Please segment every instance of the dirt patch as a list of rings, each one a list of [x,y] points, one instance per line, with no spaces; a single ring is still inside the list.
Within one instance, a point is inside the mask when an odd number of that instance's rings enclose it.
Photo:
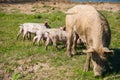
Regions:
[[[72,70],[70,66],[69,67],[67,66],[61,66],[55,67],[55,66],[50,64],[49,61],[50,60],[44,61],[46,62],[37,61],[35,62],[33,58],[37,58],[39,61],[40,55],[36,54],[35,55],[27,57],[28,58],[24,58],[17,60],[13,60],[10,62],[10,66],[5,67],[8,69],[4,69],[5,66],[2,62],[0,66],[0,68],[3,70],[0,70],[0,80],[10,80],[14,78],[14,77],[18,77],[17,79],[23,80],[22,79],[36,80],[40,80],[49,79],[49,78],[53,80],[58,80],[58,76],[59,77],[63,80],[64,80],[68,79],[64,77],[62,79],[61,75],[63,75],[63,73],[67,76],[73,75],[73,72],[70,71]],[[14,65],[15,63],[16,65],[16,66]]]
[[[120,11],[120,4],[118,3],[103,3],[99,4],[93,4],[93,6],[97,8],[99,10],[100,10],[113,11],[113,12]]]
[[[34,3],[30,2],[32,3],[23,3],[19,4],[21,3],[13,4],[1,3],[0,6],[0,11],[7,12],[7,13],[11,13],[15,12],[16,13],[17,12],[29,14],[39,13],[43,13],[56,11],[60,11],[64,12],[70,8],[76,5],[78,5],[78,4],[72,3],[59,3],[47,2],[43,3],[39,2],[32,2]],[[120,4],[118,3],[96,3],[92,4],[88,4],[91,5],[94,5],[92,6],[97,7],[95,8],[99,10],[114,11],[120,11]],[[80,4],[84,4],[82,3],[78,3]],[[87,4],[89,3],[85,3]]]

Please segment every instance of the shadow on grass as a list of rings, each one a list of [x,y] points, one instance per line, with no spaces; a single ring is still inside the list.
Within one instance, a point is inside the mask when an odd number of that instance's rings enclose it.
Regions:
[[[110,67],[111,67],[111,69],[110,73],[119,73],[120,71],[120,49],[114,48],[116,49],[111,49],[114,50],[114,55],[109,57],[108,59]]]

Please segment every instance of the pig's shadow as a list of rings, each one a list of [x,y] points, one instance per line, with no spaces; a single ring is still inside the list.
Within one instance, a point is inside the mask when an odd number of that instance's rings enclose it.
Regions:
[[[111,73],[119,73],[120,71],[120,49],[114,48],[116,49],[111,49],[114,50],[114,55],[113,56],[109,56],[108,58],[109,64],[111,68],[110,74]]]

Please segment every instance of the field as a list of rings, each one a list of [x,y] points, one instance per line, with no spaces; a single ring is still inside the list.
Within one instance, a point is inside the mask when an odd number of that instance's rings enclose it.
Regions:
[[[0,80],[49,80],[103,80],[101,79],[108,80],[119,80],[120,78],[120,66],[119,68],[120,62],[120,15],[120,11],[113,12],[111,11],[101,11],[105,16],[107,19],[109,23],[111,28],[112,38],[111,42],[110,49],[113,49],[115,53],[114,55],[109,57],[109,65],[111,66],[111,70],[110,73],[106,73],[103,77],[98,78],[94,78],[92,68],[93,68],[91,64],[91,70],[88,72],[83,72],[83,69],[85,61],[86,55],[80,52],[83,48],[81,45],[77,46],[77,49],[78,55],[76,55],[71,58],[67,57],[66,54],[66,48],[60,50],[56,50],[52,45],[49,45],[48,50],[45,50],[45,46],[41,41],[41,44],[39,48],[37,44],[33,47],[32,41],[28,40],[23,41],[22,34],[19,39],[20,40],[16,40],[16,36],[19,30],[19,25],[23,23],[27,22],[44,23],[44,21],[48,21],[50,26],[53,28],[58,28],[61,26],[65,25],[65,14],[62,12],[57,10],[53,12],[45,13],[37,13],[31,14],[19,13],[19,11],[15,10],[13,12],[9,13],[7,13],[0,11]],[[59,47],[61,47],[63,43],[59,43]]]

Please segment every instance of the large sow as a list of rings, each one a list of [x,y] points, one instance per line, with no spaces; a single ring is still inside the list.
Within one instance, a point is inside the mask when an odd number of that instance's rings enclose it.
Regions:
[[[76,44],[76,38],[75,34],[79,35],[86,44],[86,46],[87,50],[83,50],[85,51],[87,55],[86,62],[84,67],[84,71],[88,71],[90,66],[90,59],[92,59],[92,62],[94,67],[93,69],[95,77],[100,76],[101,76],[104,71],[105,70],[106,70],[108,66],[107,65],[107,60],[106,55],[109,54],[113,53],[113,51],[108,49],[110,43],[111,37],[111,33],[109,25],[107,21],[103,15],[93,7],[89,5],[78,5],[70,9],[66,12],[66,31],[68,32],[67,43],[67,55],[70,56],[74,55],[76,52],[75,48]]]

